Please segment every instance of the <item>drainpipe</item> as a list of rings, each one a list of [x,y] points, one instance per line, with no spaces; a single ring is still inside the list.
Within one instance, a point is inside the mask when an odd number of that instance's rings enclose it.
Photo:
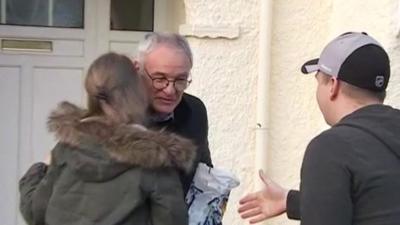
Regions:
[[[257,190],[264,186],[263,185],[258,176],[258,170],[262,169],[266,170],[267,166],[267,158],[269,125],[268,121],[269,117],[269,97],[271,65],[271,42],[272,20],[272,0],[261,0],[259,27],[259,55],[258,70],[257,93],[257,101],[256,106],[257,110],[256,119],[256,133],[255,166],[255,189]]]

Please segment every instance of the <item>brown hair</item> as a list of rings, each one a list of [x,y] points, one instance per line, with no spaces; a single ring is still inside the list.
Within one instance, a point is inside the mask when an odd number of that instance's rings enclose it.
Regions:
[[[386,95],[386,91],[377,92],[357,87],[346,82],[343,82],[342,88],[342,92],[349,97],[350,97],[356,100],[360,103],[364,103],[367,101],[374,100],[380,102],[384,102]]]
[[[91,65],[88,71],[85,82],[85,86],[88,96],[88,111],[85,117],[104,116],[107,121],[114,124],[127,123],[135,123],[144,124],[148,101],[141,76],[138,75],[131,60],[126,56],[115,53],[106,53],[95,60]]]
[[[364,104],[364,103],[372,100],[382,102],[385,100],[386,95],[386,91],[377,92],[370,90],[361,88],[348,83],[339,79],[341,81],[342,85],[342,92],[347,96],[357,101],[362,104]],[[329,82],[332,76],[326,74],[321,72],[322,76],[322,82],[325,84]]]

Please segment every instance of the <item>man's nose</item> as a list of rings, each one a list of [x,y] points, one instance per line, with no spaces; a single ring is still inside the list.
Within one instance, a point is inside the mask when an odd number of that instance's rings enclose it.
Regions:
[[[176,93],[176,88],[175,90],[174,82],[169,82],[168,84],[163,90],[166,94],[171,95],[172,95]]]

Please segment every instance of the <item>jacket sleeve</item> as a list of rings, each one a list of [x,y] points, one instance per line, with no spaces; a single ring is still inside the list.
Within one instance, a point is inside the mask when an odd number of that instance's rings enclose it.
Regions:
[[[287,208],[286,212],[289,219],[299,220],[301,219],[300,206],[300,192],[295,190],[290,190],[287,197]]]
[[[300,209],[301,213],[301,225],[317,225],[321,224],[328,225],[352,225],[352,216],[351,179],[351,173],[349,169],[348,163],[351,158],[351,147],[343,140],[331,133],[323,133],[312,141],[307,148],[304,158],[301,172],[300,199],[301,205]]]
[[[201,153],[202,153],[200,157],[200,162],[207,164],[209,167],[213,167],[213,166],[210,154],[208,139],[208,137],[206,136],[203,143],[201,144],[199,148]],[[208,124],[207,126],[207,134],[208,132]]]
[[[203,110],[200,110],[202,115],[201,118],[203,118],[201,127],[205,128],[204,129],[204,135],[202,139],[203,140],[199,147],[199,151],[201,154],[200,158],[200,162],[207,164],[209,167],[213,167],[211,156],[209,148],[208,135],[208,120],[207,111],[204,104],[201,101],[201,107],[199,107]]]
[[[38,224],[34,222],[34,216],[33,199],[35,195],[36,190],[42,180],[46,175],[47,170],[48,166],[43,163],[34,163],[28,170],[23,177],[19,180],[20,202],[20,210],[22,215],[28,224],[32,225],[33,224]]]
[[[182,189],[178,174],[175,169],[162,169],[164,170],[157,171],[153,173],[153,180],[152,191],[150,192],[152,224],[155,225],[187,225],[188,223],[187,207],[184,201]]]
[[[42,163],[36,163],[30,167],[30,168],[23,177],[19,180],[20,201],[20,205],[19,205],[21,213],[27,224],[32,225],[40,225],[44,224],[45,218],[45,213],[47,208],[48,202],[52,193],[52,190],[54,183],[58,176],[61,167],[57,161],[54,156],[54,150],[60,146],[58,144],[52,152],[52,160],[51,165],[47,166],[46,164]]]

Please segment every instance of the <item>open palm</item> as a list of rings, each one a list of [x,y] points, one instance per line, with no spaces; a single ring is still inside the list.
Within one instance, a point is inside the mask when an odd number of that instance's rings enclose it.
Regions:
[[[238,211],[243,219],[250,219],[250,224],[256,223],[281,214],[286,211],[286,200],[288,191],[277,184],[270,179],[266,177],[262,171],[258,174],[265,185],[265,188],[261,190],[247,195],[241,199],[239,203],[240,205]]]

